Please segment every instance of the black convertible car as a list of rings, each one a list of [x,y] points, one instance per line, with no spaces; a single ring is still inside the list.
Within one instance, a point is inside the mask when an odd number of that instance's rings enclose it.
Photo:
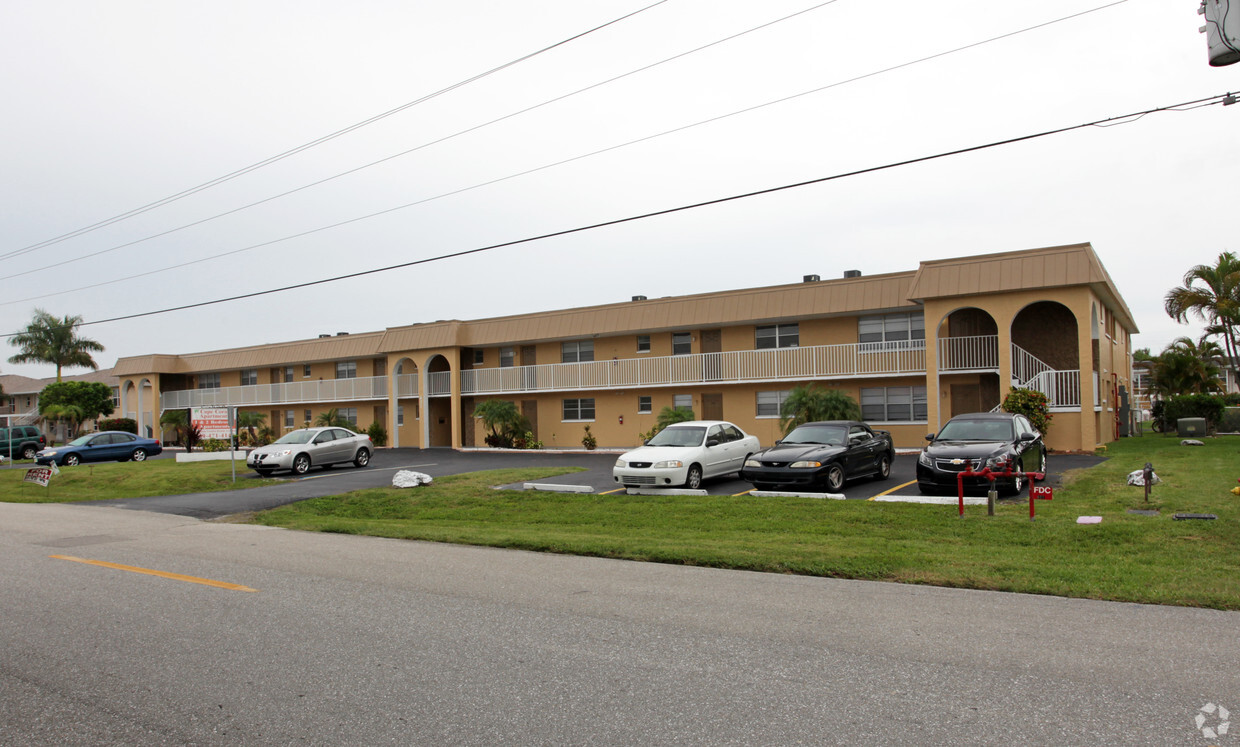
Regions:
[[[918,487],[923,494],[956,493],[958,474],[970,466],[976,473],[987,467],[995,469],[1010,461],[1014,472],[1046,472],[1046,449],[1042,436],[1023,415],[997,412],[956,415],[936,434],[927,435],[928,444],[919,455],[917,470]],[[1018,474],[1010,478],[998,478],[995,485],[999,492],[1011,495],[1020,494],[1026,479]],[[988,490],[989,480],[979,477],[965,477],[965,490]]]
[[[740,474],[741,478],[751,483],[757,491],[781,488],[814,492],[839,492],[848,479],[865,476],[887,479],[895,452],[888,431],[874,430],[864,423],[855,421],[821,421],[800,425],[772,447],[756,453],[746,460]]]

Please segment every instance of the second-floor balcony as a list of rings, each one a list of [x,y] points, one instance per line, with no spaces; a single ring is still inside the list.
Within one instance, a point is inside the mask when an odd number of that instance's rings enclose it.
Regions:
[[[181,390],[164,392],[161,396],[161,406],[163,410],[203,407],[277,405],[323,402],[343,402],[388,399],[388,381],[386,376],[380,376],[251,385],[230,387]]]

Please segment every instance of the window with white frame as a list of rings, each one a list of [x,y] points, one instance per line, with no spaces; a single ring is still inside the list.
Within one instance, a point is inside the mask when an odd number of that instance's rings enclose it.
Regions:
[[[672,338],[672,355],[689,355],[692,351],[692,337],[690,333],[673,333]]]
[[[651,339],[650,335],[637,335],[637,343],[636,352],[651,352]]]
[[[569,341],[561,343],[562,362],[566,363],[579,362],[589,362],[594,360],[594,344],[593,340],[586,340],[582,341]]]
[[[404,409],[403,405],[398,405],[396,411],[396,425],[399,427],[404,425]]]
[[[790,390],[784,390],[780,391],[761,391],[757,392],[756,401],[756,417],[761,418],[776,418],[781,416],[781,411],[783,403],[790,394]]]
[[[313,422],[313,414],[311,409],[305,409],[303,413],[303,423],[308,425]]]
[[[284,428],[295,428],[295,410],[285,410],[284,415]]]
[[[220,375],[217,371],[213,373],[207,373],[199,374],[197,386],[198,389],[216,389],[221,388]]]
[[[114,409],[119,408],[120,404],[120,389],[117,387],[112,387],[112,397],[111,399]]]
[[[679,410],[692,410],[693,406],[693,399],[691,394],[676,394],[673,399],[673,408]]]
[[[338,361],[336,364],[336,379],[348,379],[357,377],[357,365],[356,361]]]
[[[347,408],[338,408],[338,413],[340,417],[348,421],[351,425],[356,426],[357,422],[357,414],[358,412],[356,407],[349,407]]]
[[[639,396],[638,411],[639,414],[647,414],[652,413],[652,397],[648,395]]]
[[[924,315],[921,311],[876,315],[859,316],[858,328],[859,352],[883,352],[887,351],[924,348],[925,342]]]
[[[286,366],[283,370],[283,381],[287,383],[293,382],[294,378],[294,366]]]
[[[799,323],[757,326],[755,330],[755,349],[765,349],[799,347]]]
[[[576,398],[572,399],[563,399],[562,421],[583,421],[587,420],[592,421],[595,419],[595,398]]]
[[[303,364],[303,378],[310,378],[311,376],[312,369],[310,364]],[[286,368],[286,378],[289,373]],[[290,378],[286,380],[291,380]]]
[[[480,348],[474,350],[473,357],[473,361],[474,365],[483,365],[485,360],[485,351]]]
[[[244,369],[240,371],[240,384],[243,386],[250,386],[258,384],[258,374],[257,369]]]
[[[888,422],[924,422],[928,420],[927,388],[923,386],[860,388],[860,402],[863,419],[867,421]]]
[[[515,360],[515,349],[510,346],[500,348],[500,367],[513,367]]]

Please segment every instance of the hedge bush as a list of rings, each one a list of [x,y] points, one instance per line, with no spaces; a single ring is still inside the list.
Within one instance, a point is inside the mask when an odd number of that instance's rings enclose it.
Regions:
[[[123,431],[138,435],[138,426],[135,420],[130,418],[109,418],[100,420],[97,423],[99,431]]]

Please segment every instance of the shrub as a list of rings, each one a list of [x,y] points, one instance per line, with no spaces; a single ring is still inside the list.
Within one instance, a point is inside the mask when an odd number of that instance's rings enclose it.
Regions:
[[[382,447],[386,446],[387,436],[387,432],[383,425],[378,420],[371,423],[366,432],[375,447]]]
[[[589,424],[584,427],[584,435],[582,439],[582,445],[588,450],[594,450],[597,445],[597,438],[591,433]]]
[[[1053,417],[1049,411],[1049,400],[1045,394],[1037,390],[1020,388],[1012,388],[1002,403],[1001,408],[1005,412],[1024,415],[1037,430],[1045,436],[1048,430]]]
[[[522,448],[529,449],[540,449],[544,448],[544,443],[540,440],[536,440],[533,431],[526,430],[522,439]]]
[[[136,421],[131,418],[109,418],[98,421],[98,429],[102,431],[125,431],[137,435],[138,431],[138,427]]]
[[[1176,421],[1183,418],[1202,418],[1206,420],[1208,431],[1215,431],[1222,417],[1225,405],[1225,397],[1218,395],[1196,394],[1174,396],[1166,400],[1162,413],[1162,421],[1165,431],[1174,431],[1176,427]]]
[[[213,439],[205,439],[200,445],[200,450],[204,452],[221,452],[229,450],[229,442],[225,440],[212,438]]]

